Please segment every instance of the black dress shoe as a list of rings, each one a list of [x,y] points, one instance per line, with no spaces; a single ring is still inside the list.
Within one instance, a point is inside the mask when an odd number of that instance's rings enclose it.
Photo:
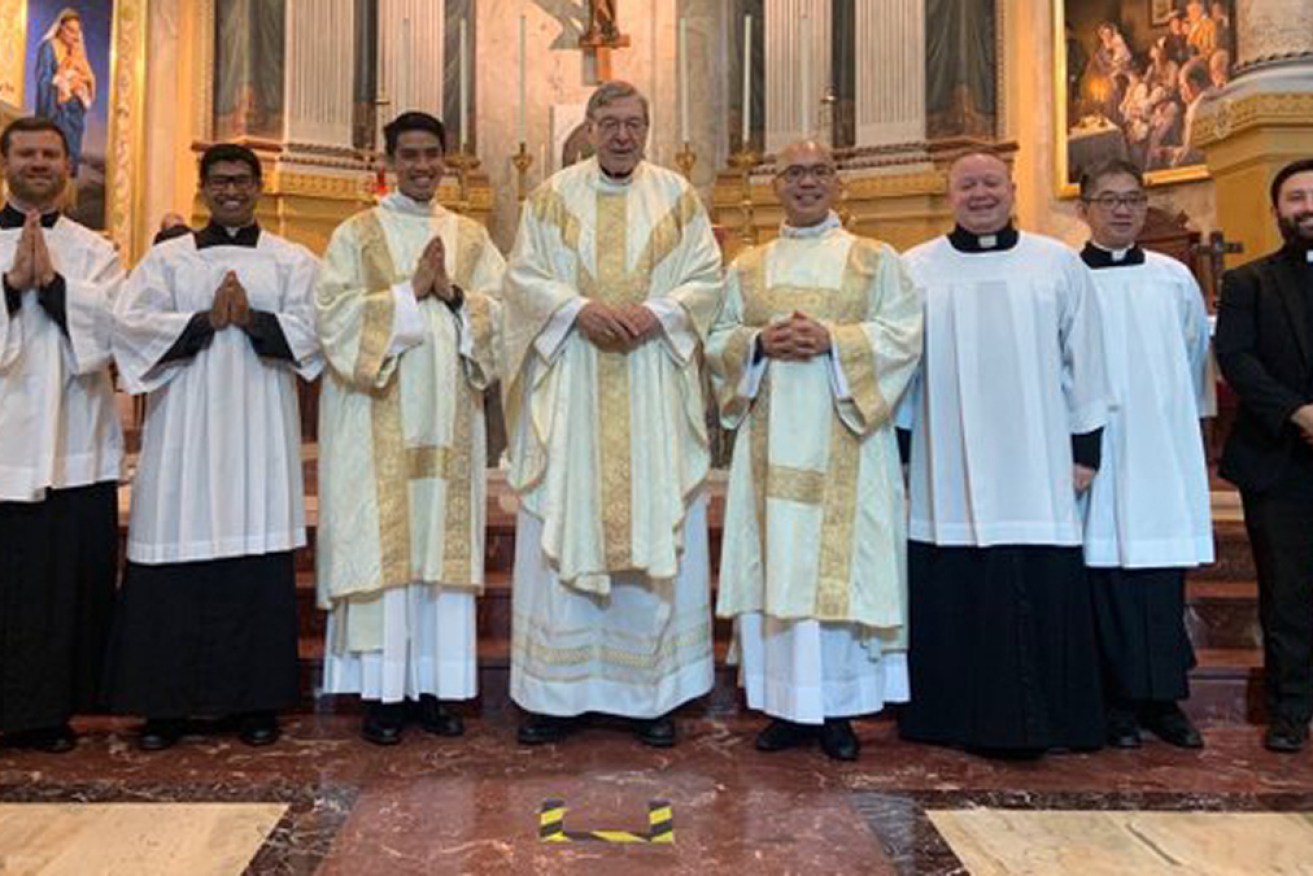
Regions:
[[[1200,749],[1204,747],[1203,737],[1187,716],[1174,701],[1169,703],[1155,703],[1147,707],[1142,714],[1141,721],[1144,727],[1163,741],[1177,747],[1189,749]]]
[[[1106,721],[1106,741],[1109,747],[1121,749],[1133,749],[1140,748],[1142,743],[1139,726],[1134,711],[1127,707],[1118,705],[1110,705],[1107,710]]]
[[[281,732],[275,714],[271,712],[257,712],[240,715],[238,737],[244,744],[254,747],[260,747],[274,744],[280,738]]]
[[[361,725],[361,737],[372,744],[383,746],[392,746],[401,742],[404,722],[404,703],[384,703],[377,701],[370,701],[367,706],[366,714]]]
[[[1270,751],[1281,753],[1295,753],[1301,751],[1308,739],[1309,731],[1307,722],[1293,720],[1277,716],[1269,726],[1265,734],[1264,745]]]
[[[775,752],[804,745],[815,737],[818,728],[782,719],[774,719],[756,736],[755,745],[757,750],[765,752]]]
[[[174,746],[182,737],[185,727],[185,721],[178,719],[148,719],[143,726],[138,737],[137,746],[139,750],[153,752],[165,750]]]
[[[822,750],[832,759],[843,761],[854,761],[859,757],[860,745],[848,719],[826,719],[821,729],[820,740]]]
[[[654,719],[637,719],[634,723],[634,732],[638,739],[645,745],[658,748],[669,748],[674,746],[676,741],[676,729],[673,720],[668,714]]]
[[[523,745],[537,745],[561,741],[576,729],[577,719],[529,713],[519,726],[517,733],[517,741]]]
[[[12,734],[5,740],[11,747],[52,754],[62,754],[70,752],[76,747],[76,736],[70,726],[66,723],[59,726],[35,729]]]
[[[457,737],[463,735],[464,729],[463,719],[439,700],[436,696],[426,694],[421,696],[415,708],[416,717],[422,729],[432,734],[445,737]]]

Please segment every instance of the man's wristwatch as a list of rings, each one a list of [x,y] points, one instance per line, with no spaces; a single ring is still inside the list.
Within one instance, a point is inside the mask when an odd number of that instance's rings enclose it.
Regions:
[[[451,293],[450,298],[444,299],[444,303],[453,313],[457,313],[464,304],[465,297],[465,293],[462,287],[454,283],[449,286]]]

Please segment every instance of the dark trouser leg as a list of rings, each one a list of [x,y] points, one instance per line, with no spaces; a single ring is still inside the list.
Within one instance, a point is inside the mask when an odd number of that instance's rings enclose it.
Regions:
[[[1298,723],[1307,723],[1313,714],[1313,503],[1300,503],[1246,493],[1242,495],[1247,528],[1257,568],[1268,708],[1271,718],[1282,717]]]

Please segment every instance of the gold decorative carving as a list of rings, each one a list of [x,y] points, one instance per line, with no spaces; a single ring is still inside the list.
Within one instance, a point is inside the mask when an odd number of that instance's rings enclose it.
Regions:
[[[0,58],[7,59],[0,66],[0,101],[16,108],[22,107],[24,91],[24,75],[25,39],[27,24],[27,0],[0,0]]]
[[[214,0],[196,0],[196,20],[198,27],[195,40],[196,62],[195,73],[199,99],[194,104],[196,109],[192,128],[203,142],[213,141],[213,116],[215,17]]]
[[[1313,122],[1313,92],[1300,93],[1276,93],[1251,95],[1234,101],[1227,99],[1219,100],[1211,107],[1205,106],[1196,119],[1192,131],[1193,142],[1204,148],[1255,128],[1274,127],[1309,127]]]
[[[368,181],[359,174],[349,175],[310,174],[284,171],[279,171],[272,182],[271,192],[276,194],[342,200],[358,201],[366,204],[373,200],[372,194],[368,189]]]
[[[117,0],[112,31],[111,89],[107,157],[106,202],[106,232],[125,257],[135,262],[146,242],[133,239],[137,225],[135,213],[139,201],[132,196],[141,189],[144,176],[144,101],[148,16],[148,0]]]

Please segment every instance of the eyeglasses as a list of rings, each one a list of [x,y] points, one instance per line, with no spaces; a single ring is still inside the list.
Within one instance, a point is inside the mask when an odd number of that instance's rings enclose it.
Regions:
[[[1139,192],[1121,195],[1110,193],[1102,194],[1094,198],[1083,198],[1084,203],[1097,205],[1101,209],[1108,211],[1118,208],[1128,208],[1134,210],[1142,209],[1147,205],[1148,199],[1145,194]]]
[[[208,176],[204,183],[205,187],[212,191],[223,191],[231,187],[240,190],[249,190],[257,184],[257,180],[252,175]]]
[[[608,117],[595,122],[598,129],[604,134],[610,136],[614,135],[622,129],[631,136],[641,135],[648,128],[648,122],[642,119],[636,118],[621,119],[612,117]]]
[[[831,180],[837,176],[837,170],[833,165],[791,165],[779,171],[776,175],[792,185],[801,182],[805,177],[810,176],[818,182],[825,183]]]

